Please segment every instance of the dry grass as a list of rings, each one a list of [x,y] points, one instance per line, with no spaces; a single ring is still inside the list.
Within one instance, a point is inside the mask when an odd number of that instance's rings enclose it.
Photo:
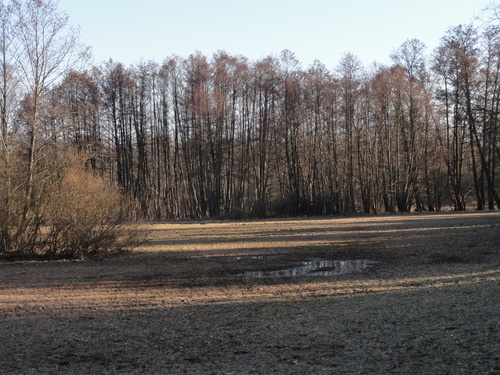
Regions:
[[[366,217],[240,222],[200,222],[150,225],[151,241],[129,255],[97,261],[77,262],[33,262],[0,264],[0,372],[6,374],[297,374],[500,374],[500,212],[461,214],[422,214]],[[374,259],[382,261],[369,272],[339,276],[254,279],[238,276],[243,270],[265,270],[285,268],[310,258],[345,259]]]

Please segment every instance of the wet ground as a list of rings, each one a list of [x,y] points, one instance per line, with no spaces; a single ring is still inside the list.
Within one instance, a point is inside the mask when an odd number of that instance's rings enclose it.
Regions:
[[[370,270],[373,265],[374,265],[380,262],[378,261],[366,259],[346,260],[313,259],[301,262],[300,264],[290,268],[275,270],[262,270],[246,271],[240,274],[240,276],[259,278],[274,277],[286,277],[309,276],[326,276],[343,275],[352,273],[365,272]]]

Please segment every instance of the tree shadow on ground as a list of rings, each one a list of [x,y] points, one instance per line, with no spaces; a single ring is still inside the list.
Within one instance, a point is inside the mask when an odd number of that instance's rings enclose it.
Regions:
[[[56,314],[48,313],[3,320],[0,329],[3,340],[0,352],[0,365],[5,373],[168,373],[243,374],[266,373],[364,373],[368,374],[389,373],[494,373],[499,371],[498,330],[498,306],[500,302],[497,290],[500,276],[498,272],[463,276],[450,279],[446,277],[391,281],[383,285],[367,285],[361,281],[348,285],[339,285],[335,293],[300,295],[298,286],[294,295],[283,293],[274,296],[263,291],[253,299],[240,300],[226,296],[226,301],[207,298],[199,303],[189,302],[175,306],[127,306],[122,304],[111,310],[108,305]]]

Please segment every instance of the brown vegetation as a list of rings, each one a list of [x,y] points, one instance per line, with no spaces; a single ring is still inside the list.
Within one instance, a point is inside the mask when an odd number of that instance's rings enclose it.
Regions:
[[[384,374],[495,374],[500,372],[499,288],[500,284],[500,213],[492,212],[464,214],[426,214],[238,222],[192,222],[148,225],[152,240],[129,255],[100,261],[68,262],[25,262],[0,264],[0,367],[3,373],[128,374],[305,374]],[[340,259],[373,259],[381,261],[369,272],[337,276],[256,279],[238,276],[244,270],[282,269],[311,258]]]
[[[57,119],[58,110],[50,107],[54,89],[62,79],[74,69],[78,69],[87,56],[87,49],[79,46],[77,33],[69,26],[67,17],[58,11],[56,2],[25,0],[0,3],[0,229],[0,259],[20,259],[51,257],[78,258],[116,250],[117,246],[117,227],[122,216],[121,200],[118,187],[109,182],[109,178],[99,175],[92,162],[85,166],[86,153],[80,149],[80,155],[76,158],[71,142],[67,142],[67,126]],[[94,155],[88,160],[95,161]]]
[[[69,149],[59,153],[54,152],[44,156],[44,163],[38,162],[37,173],[37,181],[33,186],[32,194],[35,198],[28,200],[23,188],[27,171],[22,166],[15,169],[15,173],[9,173],[11,187],[16,187],[7,195],[5,190],[0,190],[0,199],[4,200],[8,197],[8,204],[0,206],[0,259],[71,259],[100,256],[116,253],[125,248],[133,248],[145,236],[135,230],[123,235],[121,228],[125,213],[124,201],[117,186],[104,177],[98,175],[86,167],[86,154],[76,153]],[[22,158],[11,159],[22,165]]]
[[[48,233],[44,236],[45,247],[41,249],[42,253],[49,256],[70,259],[100,255],[119,251],[122,246],[131,245],[118,242],[119,228],[124,216],[123,200],[117,187],[91,172],[85,171],[82,165],[72,165],[64,171],[61,179],[55,183],[47,198],[47,220],[46,224]]]

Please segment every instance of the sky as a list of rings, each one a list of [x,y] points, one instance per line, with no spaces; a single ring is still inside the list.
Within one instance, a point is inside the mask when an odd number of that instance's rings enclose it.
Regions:
[[[374,63],[391,64],[390,54],[406,40],[416,38],[425,44],[429,53],[437,47],[450,26],[469,23],[493,0],[252,0],[59,0],[59,9],[68,14],[71,24],[80,27],[80,35],[82,43],[92,48],[95,65],[110,59],[129,65],[144,61],[154,60],[159,63],[174,55],[186,57],[198,51],[208,57],[221,50],[233,55],[242,55],[253,62],[271,55],[278,56],[283,49],[291,50],[303,66],[307,67],[317,59],[329,69],[335,68],[346,53],[355,54],[366,67]]]

